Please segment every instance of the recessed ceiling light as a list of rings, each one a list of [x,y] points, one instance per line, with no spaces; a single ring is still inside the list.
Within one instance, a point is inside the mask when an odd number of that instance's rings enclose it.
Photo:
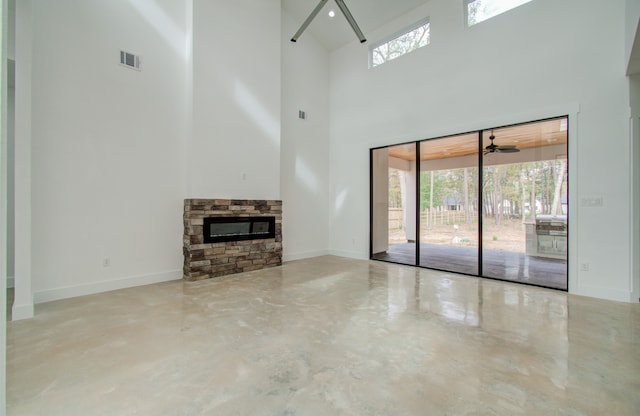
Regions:
[[[329,17],[333,18],[334,16],[335,18],[335,12],[334,10],[330,10],[328,13]]]

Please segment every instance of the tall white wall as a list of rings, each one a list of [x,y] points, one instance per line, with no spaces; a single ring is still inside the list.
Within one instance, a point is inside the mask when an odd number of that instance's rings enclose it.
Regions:
[[[15,213],[14,196],[15,192],[14,181],[15,165],[14,167],[15,141],[15,39],[15,11],[16,7],[15,0],[10,0],[5,2],[7,3],[7,10],[5,14],[6,24],[6,34],[4,38],[6,43],[5,58],[7,61],[7,89],[5,110],[6,112],[6,142],[7,150],[6,154],[7,204],[7,237],[6,241],[7,247],[6,252],[7,260],[7,286],[11,288],[14,287],[15,266],[15,249],[14,245],[15,237]]]
[[[7,130],[6,125],[7,119],[6,102],[7,78],[6,72],[7,50],[7,14],[8,16],[7,0],[1,0],[0,5],[0,124],[0,236],[0,281],[5,281],[6,277],[6,264],[7,256],[6,252],[7,242],[6,238],[7,222],[7,141]],[[7,292],[3,284],[0,296],[0,340],[0,416],[4,416],[6,412],[6,330]]]
[[[279,0],[252,1],[248,0],[193,0],[193,15],[192,80],[193,84],[192,109],[192,139],[189,145],[189,196],[197,198],[280,199],[280,156],[281,134],[280,122],[281,100],[281,69],[280,52],[281,14]]]
[[[632,52],[637,34],[637,30],[640,17],[640,1],[636,0],[625,0],[626,8],[625,15],[626,19],[625,24],[625,57],[629,58]],[[640,45],[635,46],[640,48]]]
[[[358,257],[367,257],[369,186],[368,148],[567,114],[570,118],[570,292],[627,301],[631,298],[631,275],[630,176],[629,93],[626,76],[625,1],[606,2],[599,0],[537,0],[470,28],[466,28],[461,2],[433,0],[422,7],[368,35],[372,43],[426,16],[431,16],[431,45],[373,69],[367,69],[367,46],[353,43],[333,53],[331,57],[331,198],[338,202],[332,207],[330,244],[332,251]],[[579,207],[581,199],[594,196],[603,197],[604,206],[597,208]],[[581,263],[589,263],[589,271],[578,271]]]
[[[638,22],[640,17],[640,2],[636,0],[626,0],[627,9],[626,14],[627,19],[626,26],[626,55],[630,61],[627,68],[635,70],[634,74],[629,72],[630,103],[631,111],[630,117],[632,148],[631,156],[632,160],[632,185],[631,192],[632,196],[633,238],[632,252],[635,253],[633,260],[633,275],[634,275],[632,300],[638,299],[640,302],[640,73],[640,64],[640,42],[636,41],[640,38]]]
[[[6,232],[7,236],[6,241],[7,246],[6,250],[7,260],[7,286],[11,288],[14,287],[15,266],[15,248],[14,244],[15,238],[15,175],[14,177],[15,169],[14,159],[15,151],[15,130],[14,126],[15,116],[15,90],[12,86],[7,88],[5,111],[6,111],[6,143],[7,149],[6,153],[7,163],[6,175],[7,187],[7,224]]]
[[[290,37],[298,28],[299,23],[283,12],[282,19],[282,114],[281,118],[282,138],[280,182],[283,202],[283,240],[284,260],[290,260],[328,254],[329,215],[329,54],[308,31],[296,44],[289,41]],[[299,110],[305,111],[307,117],[304,121],[298,117]]]
[[[32,131],[32,86],[32,4],[32,0],[24,0],[17,3],[16,12],[15,41],[17,45],[15,55],[15,94],[14,162],[14,188],[13,199],[8,202],[14,204],[14,241],[7,244],[13,248],[14,254],[14,272],[17,277],[14,282],[14,299],[11,316],[13,320],[33,317],[34,313],[31,266],[31,194],[32,163],[31,159]]]
[[[31,178],[31,250],[33,291],[37,302],[181,277],[182,200],[185,193],[184,167],[182,163],[186,117],[184,110],[186,101],[185,2],[174,0],[88,1],[60,0],[53,1],[33,0],[33,11]],[[136,71],[118,65],[120,49],[141,55],[142,71]],[[23,94],[16,85],[16,95]],[[27,184],[18,182],[15,189]],[[107,257],[111,265],[104,268]]]
[[[636,74],[629,77],[631,115],[630,120],[631,130],[632,150],[630,154],[632,169],[632,184],[630,192],[632,199],[632,224],[631,226],[633,239],[632,252],[634,253],[632,261],[633,287],[632,302],[636,300],[640,301],[640,75]]]

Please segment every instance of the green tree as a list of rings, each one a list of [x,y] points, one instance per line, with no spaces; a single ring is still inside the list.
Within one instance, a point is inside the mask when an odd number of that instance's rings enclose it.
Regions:
[[[402,208],[402,199],[400,183],[400,175],[398,169],[389,169],[389,189],[388,193],[389,203],[389,208]]]
[[[467,6],[468,20],[468,26],[471,26],[477,23],[477,16],[479,12],[479,10],[481,6],[481,0],[473,0],[475,1],[470,1]]]
[[[430,23],[425,24],[377,47],[372,50],[372,59],[373,67],[389,61],[419,48],[428,44],[430,40]]]

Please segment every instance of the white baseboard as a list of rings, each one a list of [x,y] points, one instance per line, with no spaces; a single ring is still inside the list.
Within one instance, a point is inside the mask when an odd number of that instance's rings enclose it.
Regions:
[[[15,280],[13,276],[8,276],[7,279],[7,288],[14,288],[15,286]]]
[[[355,259],[364,260],[369,260],[368,254],[359,252],[354,251],[338,250],[330,250],[329,253],[331,255]]]
[[[29,319],[34,317],[34,303],[26,304],[14,304],[11,313],[11,320],[14,321],[25,319]]]
[[[637,302],[637,298],[635,300],[632,292],[601,287],[580,285],[579,287],[569,293],[576,295],[584,296],[608,300],[623,302]]]
[[[316,251],[311,251],[295,253],[288,253],[283,255],[283,262],[293,261],[322,256],[329,255],[329,250],[314,250]]]
[[[145,275],[128,277],[118,279],[101,281],[78,285],[40,291],[34,293],[35,304],[40,303],[99,293],[115,290],[181,279],[183,274],[183,270],[176,270],[174,271],[162,272]]]

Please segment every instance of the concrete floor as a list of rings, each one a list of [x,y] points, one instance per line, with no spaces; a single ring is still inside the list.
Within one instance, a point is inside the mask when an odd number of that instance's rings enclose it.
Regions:
[[[640,415],[640,305],[602,301],[535,287],[481,279],[381,262],[354,260],[328,256],[286,263],[281,267],[195,283],[169,282],[37,305],[35,319],[8,323],[7,368],[8,415],[488,415]]]

